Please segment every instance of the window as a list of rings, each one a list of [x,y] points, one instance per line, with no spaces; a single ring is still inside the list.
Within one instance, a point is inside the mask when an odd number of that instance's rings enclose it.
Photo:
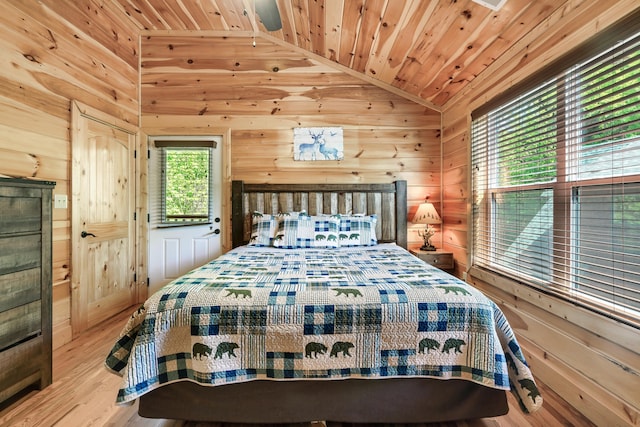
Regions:
[[[210,223],[212,215],[211,208],[212,177],[213,167],[213,150],[215,146],[215,141],[192,139],[186,140],[155,139],[155,145],[158,149],[160,176],[160,201],[157,205],[160,225],[186,225]]]
[[[472,114],[473,265],[494,271],[529,285],[539,287],[605,314],[640,325],[640,30],[636,16],[571,54],[515,89],[514,95],[493,101]],[[602,51],[603,39],[607,39],[608,49]]]

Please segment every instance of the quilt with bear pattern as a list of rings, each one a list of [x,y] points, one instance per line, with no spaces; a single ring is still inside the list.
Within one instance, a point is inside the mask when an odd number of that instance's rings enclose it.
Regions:
[[[237,248],[175,280],[153,295],[132,315],[105,361],[106,368],[124,377],[116,402],[126,403],[163,384],[184,380],[212,386],[261,379],[280,380],[358,378],[417,377],[469,380],[490,387],[512,391],[524,412],[533,412],[542,406],[542,399],[513,331],[500,309],[479,291],[451,275],[427,264],[395,244],[381,244],[376,246],[324,249],[290,249],[243,247]]]

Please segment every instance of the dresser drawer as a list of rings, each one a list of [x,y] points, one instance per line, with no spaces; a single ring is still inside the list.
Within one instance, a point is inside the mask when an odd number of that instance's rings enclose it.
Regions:
[[[41,301],[38,300],[31,303],[0,313],[0,351],[26,338],[39,334],[42,328],[42,316]]]
[[[41,299],[41,268],[33,268],[3,275],[0,275],[0,313],[35,301]]]
[[[0,236],[0,275],[3,275],[40,266],[42,261],[42,256],[41,252],[42,248],[41,237],[39,234],[26,235],[7,237]]]
[[[4,367],[0,372],[0,402],[5,400],[22,389],[32,384],[41,384],[43,380],[42,364],[43,362],[43,341],[40,335],[0,353],[0,366]]]
[[[32,197],[10,197],[0,196],[0,234],[11,233],[40,232],[42,220],[42,207],[40,198]]]

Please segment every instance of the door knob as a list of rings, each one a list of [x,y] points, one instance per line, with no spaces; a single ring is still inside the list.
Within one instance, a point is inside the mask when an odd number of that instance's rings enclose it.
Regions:
[[[98,237],[95,234],[91,233],[89,233],[83,230],[81,233],[81,236],[82,238],[86,238],[87,236]]]

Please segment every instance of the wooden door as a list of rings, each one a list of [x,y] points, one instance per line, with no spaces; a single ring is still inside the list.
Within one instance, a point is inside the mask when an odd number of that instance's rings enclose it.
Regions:
[[[71,322],[74,337],[82,331],[103,321],[136,303],[137,291],[135,272],[135,174],[136,129],[105,114],[74,102],[72,109],[72,256],[72,305]]]

